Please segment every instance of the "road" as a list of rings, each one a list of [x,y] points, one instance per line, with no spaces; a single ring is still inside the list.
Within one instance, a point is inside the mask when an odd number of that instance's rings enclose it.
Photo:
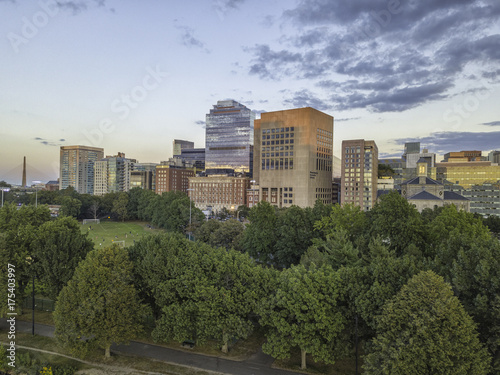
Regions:
[[[112,352],[128,355],[139,356],[195,368],[219,372],[227,374],[242,375],[295,375],[298,373],[289,371],[271,368],[273,361],[272,357],[265,354],[260,351],[244,361],[235,361],[222,358],[202,355],[139,342],[131,341],[129,345],[115,345],[111,347]],[[35,334],[49,337],[54,337],[54,327],[40,324],[35,324]],[[16,332],[31,333],[33,323],[24,321],[16,321]],[[6,319],[0,319],[0,329],[7,330],[8,326]]]

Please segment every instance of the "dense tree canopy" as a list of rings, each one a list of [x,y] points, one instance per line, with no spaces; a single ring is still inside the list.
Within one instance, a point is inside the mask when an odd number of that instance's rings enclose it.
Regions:
[[[331,267],[313,268],[308,270],[300,265],[285,270],[280,273],[276,282],[276,292],[272,294],[263,306],[261,323],[268,328],[267,341],[263,346],[263,351],[279,359],[290,357],[292,348],[298,347],[302,354],[302,369],[306,369],[306,354],[310,353],[315,360],[322,361],[326,363],[334,363],[338,355],[346,354],[342,347],[340,337],[345,325],[346,321],[339,304],[341,292],[340,288],[339,275],[335,273]]]
[[[39,227],[32,245],[33,251],[33,258],[36,269],[38,279],[43,283],[46,296],[54,300],[56,299],[62,289],[72,277],[75,269],[80,261],[84,259],[87,253],[93,249],[94,245],[92,241],[88,239],[87,234],[82,234],[78,222],[73,218],[65,217],[57,220],[46,222]]]
[[[475,375],[488,374],[490,367],[490,357],[479,341],[474,322],[461,305],[458,299],[454,296],[450,285],[444,282],[443,278],[430,271],[415,275],[401,290],[397,295],[384,306],[383,313],[378,322],[378,334],[374,341],[373,351],[365,357],[365,374],[405,375],[410,374],[452,374]]]
[[[54,318],[56,327],[55,334],[59,342],[79,355],[85,355],[90,348],[97,347],[105,349],[105,356],[110,357],[110,346],[114,343],[125,343],[136,336],[141,330],[142,317],[145,311],[140,304],[136,289],[132,283],[132,264],[125,249],[116,246],[107,248],[92,250],[78,266],[72,278],[62,290],[57,300]]]
[[[164,234],[150,237],[140,241],[130,250],[136,266],[136,274],[143,275],[140,281],[142,286],[151,290],[151,300],[162,312],[152,336],[157,340],[176,340],[180,342],[191,338],[200,344],[210,338],[216,339],[220,344],[223,351],[227,351],[229,339],[247,338],[253,327],[249,317],[270,286],[268,282],[268,273],[245,254],[220,248],[213,248],[200,242],[192,242],[173,234]]]

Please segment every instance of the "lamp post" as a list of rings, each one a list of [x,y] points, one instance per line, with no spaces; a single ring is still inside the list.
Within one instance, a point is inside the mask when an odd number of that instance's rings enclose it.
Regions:
[[[190,207],[189,224],[189,240],[191,240],[191,233],[192,215],[192,203],[191,196],[190,198],[188,193],[188,197],[189,197],[190,201]],[[194,191],[194,189],[187,189],[188,192],[191,191]]]
[[[2,190],[2,196],[1,207],[5,206],[4,205],[4,191],[6,192],[10,191],[10,188],[4,188],[0,189]]]
[[[37,207],[37,193],[38,189],[36,185],[35,186],[36,198],[35,207]],[[32,181],[33,184],[39,184],[42,182],[40,181]]]

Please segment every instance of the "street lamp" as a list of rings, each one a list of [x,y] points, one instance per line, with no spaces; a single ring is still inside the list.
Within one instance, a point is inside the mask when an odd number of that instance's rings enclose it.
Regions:
[[[4,191],[6,192],[10,191],[10,188],[4,188],[0,189],[2,190],[2,196],[1,207],[5,206],[4,205]]]
[[[36,198],[36,202],[35,207],[37,207],[37,192],[38,190],[36,185],[35,186]],[[42,182],[40,181],[32,181],[33,184],[40,184]]]
[[[33,266],[31,270],[33,272],[32,281],[32,334],[34,337],[35,331],[35,274],[33,268]],[[26,261],[31,267],[33,264],[33,259],[30,257],[26,257]]]
[[[188,197],[189,197],[190,201],[190,208],[189,225],[189,240],[191,240],[191,234],[192,216],[192,203],[191,196],[190,198],[188,193]],[[194,191],[194,189],[187,189],[188,192],[191,191]]]

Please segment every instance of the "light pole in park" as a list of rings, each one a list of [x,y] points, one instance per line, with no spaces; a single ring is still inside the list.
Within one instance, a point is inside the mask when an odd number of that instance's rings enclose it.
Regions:
[[[191,240],[191,234],[192,216],[192,200],[189,193],[188,194],[188,195],[190,202],[190,207],[189,224],[189,240]],[[194,189],[187,189],[188,192],[190,191],[194,191]]]
[[[35,185],[36,199],[35,207],[37,207],[37,195],[38,187],[36,185],[41,183],[41,181],[32,181],[33,184],[37,184]]]
[[[4,192],[9,192],[10,190],[10,188],[4,188],[0,189],[2,190],[2,196],[1,207],[5,206],[4,205]]]

